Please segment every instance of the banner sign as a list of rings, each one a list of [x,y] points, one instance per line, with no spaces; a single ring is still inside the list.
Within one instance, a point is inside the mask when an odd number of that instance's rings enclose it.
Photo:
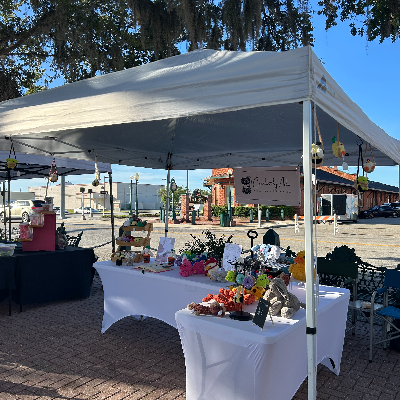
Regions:
[[[234,168],[234,184],[236,197],[236,201],[240,204],[282,205],[297,206],[301,206],[300,173],[300,167],[278,167],[256,168]]]

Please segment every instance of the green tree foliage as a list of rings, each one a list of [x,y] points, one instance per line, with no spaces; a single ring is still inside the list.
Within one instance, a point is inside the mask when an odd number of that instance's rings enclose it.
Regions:
[[[174,201],[175,205],[180,203],[180,198],[182,194],[186,194],[186,187],[180,186],[178,186],[176,191],[174,193]],[[160,196],[162,204],[165,206],[166,204],[167,195],[166,190],[165,188],[160,188],[158,191],[158,195]],[[172,193],[173,192],[169,191],[170,197],[170,208],[172,205]]]
[[[123,0],[32,0],[28,1],[14,0],[1,0],[0,13],[0,100],[6,100],[28,92],[33,92],[44,89],[47,83],[56,78],[61,77],[67,82],[72,82],[99,74],[115,71],[134,66],[150,61],[154,55],[152,49],[142,49],[140,31],[136,25],[131,11]]]
[[[349,27],[352,35],[366,36],[369,41],[377,39],[381,42],[388,38],[395,42],[400,36],[400,0],[381,0],[377,1],[361,0],[320,0],[318,4],[321,8],[317,13],[326,17],[326,29],[336,25],[338,20],[343,21],[350,21]]]
[[[1,0],[0,13],[0,100],[6,100],[22,94],[43,90],[53,79],[61,77],[67,83],[101,74],[120,70],[177,54],[182,43],[186,44],[189,51],[201,48],[241,50],[286,50],[312,42],[312,29],[310,15],[291,0],[225,0],[218,2],[210,0]]]

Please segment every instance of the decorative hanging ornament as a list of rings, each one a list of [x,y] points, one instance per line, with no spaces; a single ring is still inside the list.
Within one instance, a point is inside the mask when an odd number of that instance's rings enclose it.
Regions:
[[[315,125],[317,129],[319,140],[315,144],[313,143],[311,147],[312,157],[312,164],[315,165],[322,166],[324,155],[323,144],[318,122],[316,114],[314,110],[314,108],[312,108],[312,112],[314,116],[315,124]]]
[[[344,157],[346,153],[345,150],[343,143],[340,142],[339,137],[339,124],[337,121],[337,138],[335,135],[332,139],[332,150],[335,157],[342,158]]]
[[[15,152],[15,151],[12,140],[11,138],[11,146],[9,154],[9,158],[8,158],[5,160],[7,164],[7,168],[12,169],[13,169],[17,166],[18,162],[18,160],[14,157],[16,157]],[[11,157],[11,152],[13,152],[14,158]]]
[[[366,173],[370,173],[374,171],[376,165],[372,151],[371,145],[369,144],[366,143],[366,145],[364,155],[363,169]],[[371,160],[370,158],[366,158],[367,149],[368,145],[369,145],[371,156]]]
[[[99,185],[100,181],[100,172],[97,165],[97,156],[95,156],[95,178],[92,182],[92,186],[97,187]]]
[[[358,159],[357,172],[355,184],[355,188],[360,192],[364,192],[368,190],[368,177],[364,176],[365,171],[363,169],[363,176],[359,175],[360,166],[364,165],[363,159],[362,148],[362,144],[358,144],[359,150],[359,154]]]
[[[54,157],[50,168],[49,175],[49,181],[53,182],[57,182],[58,180],[58,175],[56,163]]]

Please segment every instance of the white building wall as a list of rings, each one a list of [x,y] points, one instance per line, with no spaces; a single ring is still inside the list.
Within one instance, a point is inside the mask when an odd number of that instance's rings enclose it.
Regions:
[[[82,196],[79,188],[84,188],[84,205],[89,207],[89,198],[88,189],[92,189],[92,197],[91,206],[96,209],[102,209],[105,201],[105,208],[110,210],[110,186],[108,182],[101,182],[99,186],[94,187],[90,184],[69,184],[65,186],[65,209],[73,209],[81,206]],[[138,204],[139,210],[156,210],[160,208],[161,204],[161,200],[158,194],[158,190],[165,186],[161,185],[138,184],[137,188],[138,194]],[[113,186],[114,206],[117,212],[119,206],[122,210],[129,209],[130,201],[130,183],[113,182]],[[61,189],[59,183],[55,184],[50,184],[47,191],[47,196],[54,198],[53,204],[59,207],[61,204]],[[46,186],[40,186],[36,187],[29,187],[28,191],[34,193],[36,199],[44,199],[46,191]],[[132,183],[132,207],[135,208],[135,196],[136,192],[135,183]],[[107,191],[106,195],[101,194],[100,191]]]

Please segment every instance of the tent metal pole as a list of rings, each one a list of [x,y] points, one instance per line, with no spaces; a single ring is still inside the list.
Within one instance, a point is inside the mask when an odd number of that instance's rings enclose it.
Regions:
[[[65,176],[63,175],[61,175],[60,190],[61,201],[60,208],[60,219],[63,220],[65,219]]]
[[[168,235],[168,227],[169,209],[169,200],[170,182],[170,169],[168,169],[167,176],[166,196],[166,201],[165,220],[165,237],[169,236]]]
[[[5,181],[3,181],[3,191],[2,195],[4,219],[4,240],[7,240],[7,221],[6,214],[7,216],[6,207],[6,188]]]
[[[114,222],[114,210],[113,201],[112,182],[112,172],[108,172],[109,178],[110,196],[110,202],[111,218],[111,222],[112,246],[112,251],[114,254],[115,250],[115,241]]]
[[[306,281],[306,328],[307,344],[308,366],[308,400],[316,400],[316,336],[314,275],[313,233],[313,209],[312,186],[311,140],[312,136],[311,100],[307,100],[303,102],[303,162],[304,184],[304,211],[305,233],[305,259]]]
[[[8,233],[9,237],[9,241],[11,242],[11,234],[12,230],[11,223],[11,203],[10,188],[11,176],[10,169],[7,170],[8,189],[8,219],[9,229]]]

